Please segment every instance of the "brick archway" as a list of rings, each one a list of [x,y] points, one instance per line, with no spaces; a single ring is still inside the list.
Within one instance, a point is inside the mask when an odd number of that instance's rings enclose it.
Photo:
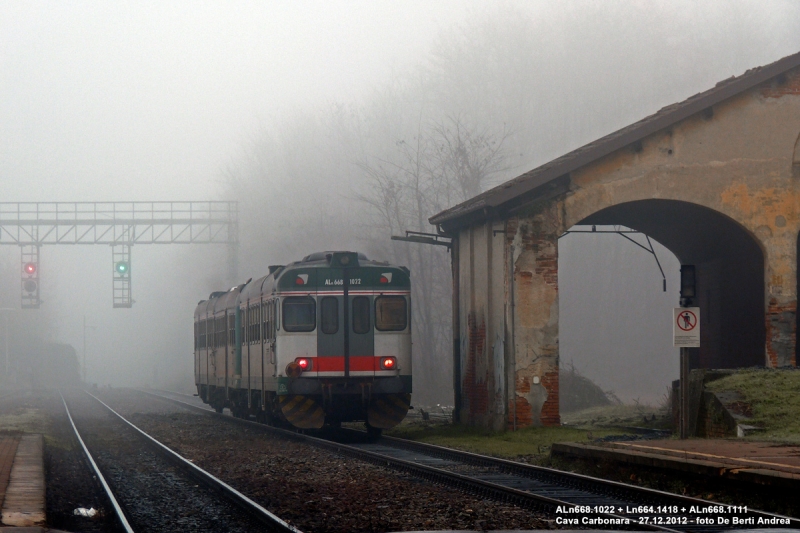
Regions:
[[[712,209],[693,203],[674,200],[647,199],[608,206],[583,219],[580,224],[623,225],[641,231],[654,238],[674,253],[681,263],[695,265],[697,274],[697,297],[693,303],[701,308],[701,348],[691,350],[692,367],[704,368],[730,368],[765,365],[764,347],[766,340],[764,274],[764,251],[756,237],[734,220]]]

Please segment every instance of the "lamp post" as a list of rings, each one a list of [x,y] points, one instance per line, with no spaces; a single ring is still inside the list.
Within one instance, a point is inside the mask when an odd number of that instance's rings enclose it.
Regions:
[[[9,341],[8,337],[9,323],[8,313],[16,311],[15,309],[11,308],[0,308],[0,312],[4,313],[5,324],[4,335],[5,351],[4,372],[3,377],[3,381],[8,380],[9,370]]]
[[[92,329],[92,330],[97,329],[93,326],[86,326],[86,315],[83,315],[83,360],[82,369],[84,386],[87,383],[86,378],[87,378],[86,371],[86,332],[87,328]]]

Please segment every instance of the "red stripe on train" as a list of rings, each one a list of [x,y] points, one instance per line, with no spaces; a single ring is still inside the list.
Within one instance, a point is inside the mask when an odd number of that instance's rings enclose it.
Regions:
[[[327,356],[325,357],[314,357],[310,358],[312,362],[312,372],[344,371],[344,356]],[[349,369],[352,371],[374,371],[383,370],[380,366],[380,361],[383,356],[350,356],[349,361]]]

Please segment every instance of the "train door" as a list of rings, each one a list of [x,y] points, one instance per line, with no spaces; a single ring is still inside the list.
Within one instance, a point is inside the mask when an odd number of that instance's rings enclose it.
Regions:
[[[227,329],[226,334],[226,348],[225,371],[225,377],[226,399],[230,399],[230,393],[229,395],[231,371],[233,356],[235,349],[235,317],[233,313],[226,311],[226,325]]]
[[[216,320],[212,314],[206,321],[207,326],[206,331],[207,336],[206,341],[208,348],[207,350],[209,362],[209,382],[211,382],[213,377],[213,382],[214,386],[218,385],[216,361],[216,352],[217,352],[215,344],[215,322]]]
[[[327,375],[344,375],[346,354],[345,343],[345,329],[342,323],[345,316],[343,295],[334,293],[328,294],[323,294],[318,298],[317,313],[317,355],[319,359],[319,366],[316,370],[320,372],[335,373]]]
[[[373,375],[374,369],[375,344],[372,312],[374,296],[356,293],[348,295],[349,318],[348,322],[349,334],[349,370],[356,375]]]
[[[246,355],[247,361],[246,365],[243,365],[243,369],[246,368],[247,374],[247,383],[246,387],[248,391],[248,405],[249,407],[250,396],[251,366],[250,362],[251,356],[251,345],[254,343],[255,339],[253,328],[254,317],[255,317],[253,308],[248,299],[246,306],[246,314],[245,318],[246,328]]]

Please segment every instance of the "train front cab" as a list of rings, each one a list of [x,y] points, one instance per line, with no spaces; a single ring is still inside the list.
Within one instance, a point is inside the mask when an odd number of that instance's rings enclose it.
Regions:
[[[381,268],[370,267],[345,269],[325,268],[297,269],[284,275],[292,285],[293,290],[282,291],[280,301],[282,323],[277,330],[277,352],[279,356],[278,400],[281,416],[294,426],[302,428],[319,428],[326,423],[334,426],[351,421],[366,421],[368,428],[375,432],[396,426],[405,416],[410,406],[411,370],[410,296],[407,272],[389,266]],[[296,290],[308,285],[309,290]]]

